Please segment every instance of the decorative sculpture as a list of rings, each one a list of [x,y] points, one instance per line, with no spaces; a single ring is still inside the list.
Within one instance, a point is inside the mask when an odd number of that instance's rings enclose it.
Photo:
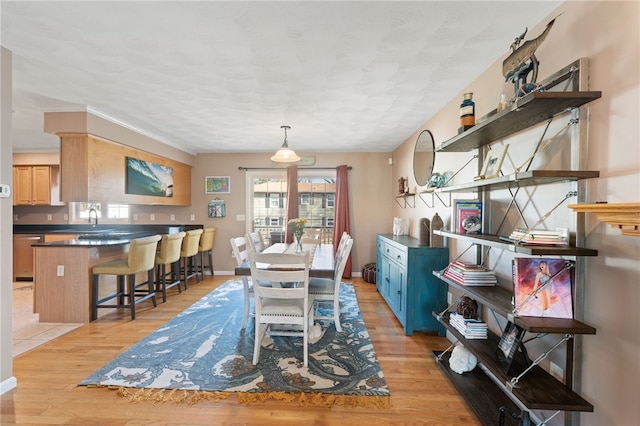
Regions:
[[[541,35],[534,39],[526,41],[524,44],[520,45],[528,30],[527,28],[511,45],[512,52],[503,62],[503,74],[506,81],[512,81],[514,84],[515,96],[516,98],[531,91],[536,87],[535,83],[537,78],[539,63],[534,53],[546,38],[552,27],[555,21],[555,18],[549,22]],[[533,72],[530,82],[526,82],[531,72]]]

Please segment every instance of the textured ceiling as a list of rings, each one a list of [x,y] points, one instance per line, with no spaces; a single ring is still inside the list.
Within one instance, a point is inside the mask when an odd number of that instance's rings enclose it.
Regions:
[[[44,111],[90,111],[119,121],[147,135],[191,153],[240,152],[272,152],[281,145],[284,135],[279,126],[286,124],[292,127],[288,134],[289,146],[302,153],[329,152],[389,152],[399,145],[493,62],[504,55],[515,37],[540,22],[562,2],[448,1],[375,2],[307,1],[266,2],[90,1],[1,1],[1,44],[13,52],[14,152],[55,151],[59,146],[57,136],[42,133]]]

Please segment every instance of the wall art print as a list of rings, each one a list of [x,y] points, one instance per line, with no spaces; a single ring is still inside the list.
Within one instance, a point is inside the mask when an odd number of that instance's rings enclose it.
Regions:
[[[215,194],[230,193],[230,176],[206,176],[205,179],[205,194]]]
[[[169,197],[173,197],[173,168],[131,157],[126,157],[126,194],[131,194],[147,196]]]

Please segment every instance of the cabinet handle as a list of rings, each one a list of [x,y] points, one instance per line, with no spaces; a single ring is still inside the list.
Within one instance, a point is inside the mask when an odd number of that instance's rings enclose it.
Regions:
[[[397,255],[397,260],[400,260],[402,256],[401,255]]]
[[[387,283],[390,282],[389,278],[385,278],[385,280]]]

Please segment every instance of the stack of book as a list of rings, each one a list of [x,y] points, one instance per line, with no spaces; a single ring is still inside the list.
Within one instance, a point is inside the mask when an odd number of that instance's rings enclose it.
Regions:
[[[479,265],[454,261],[448,265],[443,274],[445,277],[462,285],[471,286],[493,286],[498,282],[494,271]]]
[[[568,245],[566,231],[560,230],[553,231],[551,230],[532,230],[528,231],[525,229],[515,229],[510,235],[508,239],[515,243],[524,244],[553,245],[558,245],[563,246]]]
[[[463,335],[467,339],[487,339],[487,325],[485,322],[475,319],[467,319],[456,312],[451,312],[449,320],[450,325]]]

